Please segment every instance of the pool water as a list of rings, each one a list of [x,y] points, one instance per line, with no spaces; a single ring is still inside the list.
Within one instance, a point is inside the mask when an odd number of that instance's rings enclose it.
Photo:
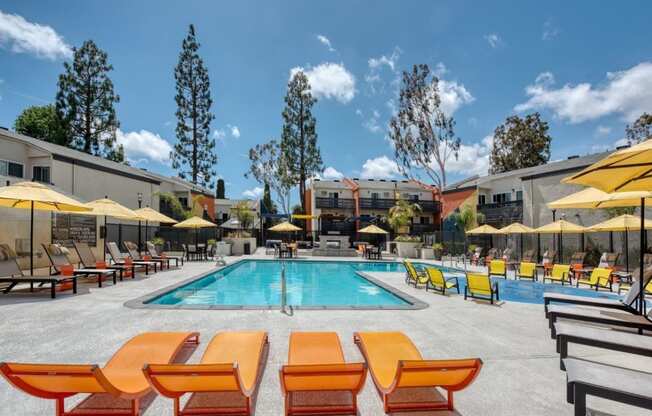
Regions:
[[[386,307],[411,305],[407,301],[388,290],[358,275],[357,271],[399,271],[404,267],[398,263],[299,261],[285,261],[286,273],[287,305],[296,306]],[[281,302],[281,261],[246,260],[234,264],[167,293],[146,303],[164,305],[212,305],[235,306],[278,306]]]
[[[396,307],[401,308],[412,305],[406,298],[361,276],[357,272],[405,272],[404,266],[397,262],[317,261],[292,261],[244,260],[231,265],[175,289],[146,302],[151,305],[196,305],[234,307],[268,307],[279,306],[281,302],[281,269],[284,262],[286,269],[287,304],[292,306],[361,308],[368,307]],[[496,278],[491,278],[498,283],[501,301],[543,304],[543,292],[553,292],[591,297],[616,297],[614,293],[537,282]],[[466,285],[465,273],[458,270],[437,266],[448,277],[457,276],[459,283],[462,296]],[[418,270],[433,266],[420,263],[413,263]]]

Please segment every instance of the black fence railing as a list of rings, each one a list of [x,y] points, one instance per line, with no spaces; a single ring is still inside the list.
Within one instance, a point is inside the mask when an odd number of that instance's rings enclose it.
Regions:
[[[342,198],[316,197],[316,208],[339,209],[355,209],[355,203],[354,199]]]
[[[518,200],[516,201],[512,201],[500,203],[496,203],[477,205],[477,211],[483,214],[485,218],[485,223],[489,224],[496,227],[501,227],[516,222],[523,222],[523,200]]]
[[[216,228],[190,229],[183,229],[166,226],[150,226],[146,227],[143,223],[141,227],[141,243],[144,250],[145,242],[155,237],[160,237],[165,241],[164,245],[164,249],[170,251],[178,251],[182,250],[181,244],[194,244],[195,242],[204,243],[210,239],[220,240],[220,229]],[[138,244],[138,225],[126,224],[107,224],[107,236],[106,240],[109,242],[117,242],[122,250],[124,247],[122,242],[129,241]]]
[[[361,209],[389,209],[393,207],[397,202],[393,199],[369,198],[360,198],[359,203]]]

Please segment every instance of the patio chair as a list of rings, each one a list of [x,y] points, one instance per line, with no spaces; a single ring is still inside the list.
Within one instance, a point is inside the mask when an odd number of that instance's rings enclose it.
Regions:
[[[43,243],[42,246],[50,263],[50,267],[56,272],[51,274],[64,274],[62,269],[72,269],[72,274],[74,275],[88,277],[94,276],[97,278],[98,286],[101,288],[105,277],[110,276],[112,277],[113,284],[117,284],[117,279],[118,271],[114,269],[84,268],[74,268],[67,255],[69,253],[68,249],[58,244],[49,244]]]
[[[465,287],[464,297],[465,301],[469,297],[482,300],[489,300],[492,305],[494,302],[494,298],[497,302],[499,299],[499,288],[497,282],[492,282],[490,277],[486,275],[477,273],[467,273],[467,284]]]
[[[652,337],[642,336],[630,333],[608,329],[575,324],[558,322],[555,326],[557,336],[556,341],[557,347],[557,351],[560,355],[560,369],[564,372],[564,359],[568,358],[568,344],[576,344],[583,345],[644,356],[648,357],[652,357]]]
[[[512,255],[513,251],[512,249],[508,247],[508,248],[505,249],[502,254],[502,260],[507,263],[511,260]]]
[[[570,263],[570,268],[574,276],[572,277],[577,277],[578,272],[583,269],[585,268],[584,264],[587,252],[576,252],[571,256]]]
[[[266,240],[265,245],[265,254],[267,255],[272,254],[276,255],[276,252],[279,245],[280,245],[282,241],[280,240]]]
[[[216,334],[207,346],[199,364],[147,364],[142,371],[149,382],[161,395],[173,399],[173,407],[174,415],[239,415],[248,416],[253,413],[255,406],[255,398],[267,358],[268,350],[267,332],[224,332]],[[191,394],[181,410],[180,400],[185,394]]]
[[[600,258],[598,266],[600,268],[609,268],[614,269],[616,265],[620,255],[620,253],[616,253],[604,252]]]
[[[130,277],[135,278],[135,267],[133,264],[130,266],[113,264],[112,266],[103,261],[98,261],[87,243],[81,242],[73,242],[76,251],[81,263],[85,268],[92,269],[114,269],[120,272],[120,281],[125,277]]]
[[[409,260],[404,260],[403,264],[406,269],[406,283],[409,285],[414,285],[415,289],[420,285],[426,285],[429,279],[425,272],[417,271],[413,264]]]
[[[586,396],[598,397],[646,409],[652,410],[652,374],[646,372],[576,359],[566,358],[564,362],[567,378],[567,402],[574,405],[574,415],[587,415]]]
[[[480,265],[480,261],[482,257],[483,249],[484,251],[483,247],[476,247],[471,257],[470,262],[471,265]]]
[[[145,364],[169,364],[174,360],[186,344],[198,345],[200,335],[195,332],[149,332],[137,335],[125,343],[101,369],[98,365],[74,364],[44,364],[0,363],[0,372],[11,385],[35,397],[56,400],[56,414],[60,416],[78,414],[117,414],[137,416],[141,413],[140,400],[151,392],[152,388],[142,371]],[[65,410],[64,399],[83,393],[92,393],[69,412]]]
[[[518,273],[517,271],[516,277],[518,280],[527,279],[534,281],[536,280],[536,264],[531,262],[521,262],[519,266]]]
[[[639,299],[640,289],[639,281],[640,275],[637,269],[634,273],[634,283],[629,287],[627,292],[623,299],[599,298],[594,298],[585,296],[569,295],[552,292],[544,292],[544,307],[547,319],[548,315],[548,306],[552,303],[566,303],[570,304],[623,310],[637,313],[636,305]],[[644,279],[644,286],[652,288],[652,267],[645,268]]]
[[[77,292],[77,276],[34,276],[24,275],[17,262],[17,256],[13,249],[7,244],[0,244],[0,281],[4,286],[1,292],[7,294],[19,284],[30,284],[30,291],[34,291],[34,285],[38,284],[39,286],[49,284],[51,298],[56,298],[57,288],[65,288],[69,285],[75,295]]]
[[[460,294],[459,282],[457,276],[453,276],[446,278],[441,270],[433,267],[426,267],[425,270],[428,279],[426,283],[426,290],[431,289],[442,294],[446,294],[446,290],[456,289],[458,294]]]
[[[555,323],[560,319],[606,325],[618,328],[624,328],[635,329],[640,335],[645,331],[652,331],[652,322],[648,315],[641,315],[623,310],[604,309],[594,308],[585,308],[576,306],[548,305],[548,313],[549,327],[551,331],[551,338],[556,339],[556,332]]]
[[[597,291],[601,288],[609,289],[609,291],[612,291],[612,280],[611,278],[612,270],[608,268],[599,268],[599,267],[592,270],[588,278],[584,277],[581,277],[576,280],[576,287],[579,287],[580,284],[589,286]]]
[[[440,360],[424,360],[420,352],[408,337],[401,332],[359,332],[354,334],[354,340],[364,357],[377,390],[381,396],[385,413],[398,412],[446,410],[454,410],[453,394],[468,387],[479,374],[483,364],[480,358]],[[413,396],[404,394],[405,389],[415,389],[420,392]],[[436,388],[444,389],[448,396],[443,400]]]
[[[554,250],[548,250],[543,253],[542,257],[541,266],[543,267],[544,275],[544,276],[550,274],[550,272],[552,268],[555,263],[556,251]]]
[[[488,277],[495,276],[501,277],[505,279],[507,278],[507,268],[505,260],[493,260],[489,263],[488,272]]]
[[[492,260],[497,259],[499,259],[500,255],[500,250],[497,248],[491,248],[487,253],[487,255],[484,259],[484,265],[485,265],[489,264]]]
[[[155,245],[151,242],[147,240],[146,245],[147,251],[152,260],[168,260],[168,268],[169,266],[169,261],[174,259],[175,263],[175,267],[179,267],[179,260],[183,266],[183,257],[171,256],[163,252],[159,253],[157,250]]]
[[[561,283],[562,287],[565,283],[572,284],[570,277],[570,265],[554,264],[551,269],[548,275],[544,274],[543,279],[543,284],[547,281],[554,283]]]
[[[284,396],[286,416],[310,414],[315,415],[332,415],[336,414],[357,415],[357,396],[362,389],[367,375],[367,365],[363,363],[346,363],[338,335],[334,332],[291,332],[288,356],[288,363],[281,368],[279,372],[282,392]]]
[[[138,261],[134,260],[129,256],[123,257],[118,247],[117,243],[113,242],[107,242],[106,247],[113,264],[130,266],[133,265],[137,267],[142,270],[144,267],[145,274],[148,275],[150,266],[154,267],[154,272],[158,271],[157,270],[158,263],[147,261]]]
[[[135,243],[128,241],[123,241],[124,246],[132,260],[137,261],[145,261],[157,263],[162,271],[167,265],[168,270],[170,266],[169,264],[171,262],[166,258],[161,258],[155,259],[150,256],[141,256],[138,247]]]

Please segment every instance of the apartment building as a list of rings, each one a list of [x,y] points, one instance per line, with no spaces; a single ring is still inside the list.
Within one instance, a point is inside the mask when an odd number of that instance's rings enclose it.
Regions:
[[[308,214],[313,215],[313,219],[307,224],[308,231],[318,231],[323,234],[336,233],[352,235],[361,227],[367,224],[376,222],[380,223],[379,219],[388,215],[389,209],[395,205],[397,198],[405,199],[419,204],[421,211],[413,220],[411,232],[415,234],[435,231],[438,227],[440,219],[441,205],[438,199],[439,193],[436,187],[410,180],[344,178],[340,180],[326,180],[314,179],[309,182],[306,194],[306,203]]]

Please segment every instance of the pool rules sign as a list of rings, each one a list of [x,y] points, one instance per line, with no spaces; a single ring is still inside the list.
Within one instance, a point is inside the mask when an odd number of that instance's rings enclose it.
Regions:
[[[96,216],[86,215],[64,214],[60,213],[52,212],[52,242],[61,244],[67,247],[72,247],[74,241],[87,243],[89,246],[94,247],[97,245],[97,220]]]

